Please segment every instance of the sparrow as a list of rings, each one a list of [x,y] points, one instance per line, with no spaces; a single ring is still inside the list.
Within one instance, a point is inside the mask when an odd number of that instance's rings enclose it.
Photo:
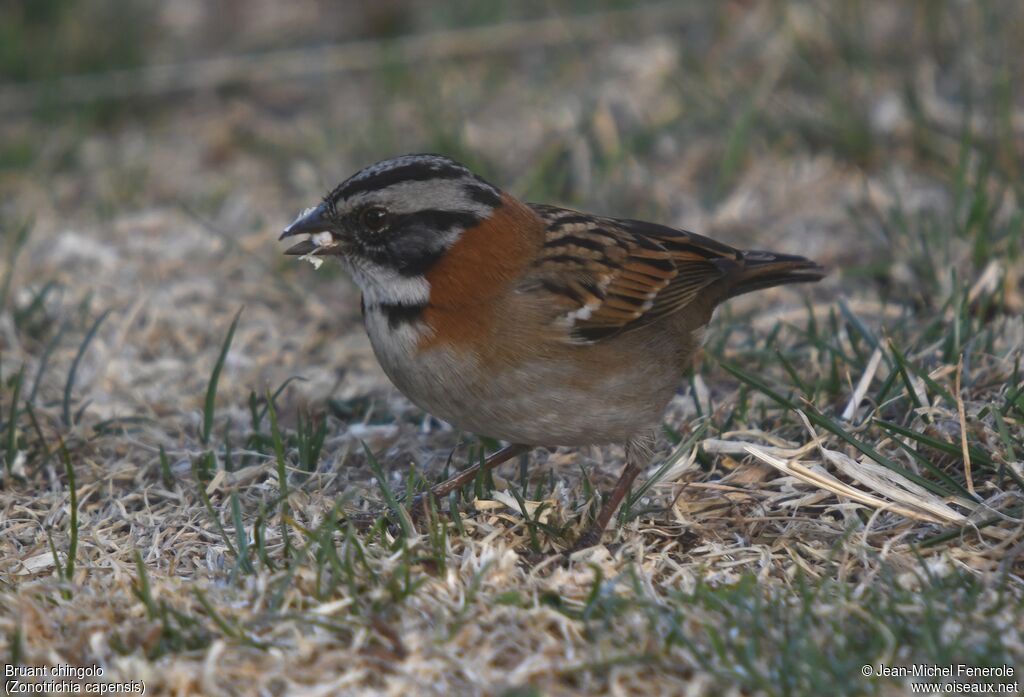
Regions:
[[[826,271],[803,256],[737,249],[701,235],[649,222],[598,216],[551,205],[524,203],[445,155],[412,153],[372,164],[346,179],[284,229],[280,239],[309,234],[284,254],[336,258],[360,288],[363,320],[376,357],[393,384],[418,407],[462,430],[510,443],[484,461],[435,486],[430,492],[439,498],[473,480],[479,468],[488,469],[535,447],[624,444],[626,458],[620,477],[591,525],[577,540],[573,550],[598,544],[611,518],[650,457],[654,431],[702,341],[703,332],[717,305],[739,295],[778,285],[820,281]]]

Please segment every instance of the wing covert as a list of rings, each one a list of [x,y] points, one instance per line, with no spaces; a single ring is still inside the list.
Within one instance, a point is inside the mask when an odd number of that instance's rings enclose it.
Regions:
[[[700,291],[722,277],[726,271],[720,262],[736,258],[736,250],[709,239],[649,223],[592,216],[556,207],[533,205],[534,209],[547,224],[545,243],[534,268],[540,283],[548,291],[569,299],[571,309],[564,316],[570,342],[591,342],[642,326],[654,320],[676,312],[689,305]]]

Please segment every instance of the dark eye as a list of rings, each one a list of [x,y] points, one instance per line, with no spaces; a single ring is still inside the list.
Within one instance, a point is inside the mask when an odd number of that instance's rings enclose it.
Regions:
[[[371,231],[378,232],[382,230],[387,226],[388,218],[388,210],[380,206],[372,206],[361,212],[361,221],[363,225]]]

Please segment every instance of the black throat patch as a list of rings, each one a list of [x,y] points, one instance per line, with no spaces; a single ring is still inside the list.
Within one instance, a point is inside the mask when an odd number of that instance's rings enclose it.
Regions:
[[[394,330],[404,326],[413,325],[419,323],[422,319],[423,313],[427,306],[427,303],[417,304],[380,303],[367,309],[364,303],[364,318],[366,310],[377,311],[381,312],[387,319],[389,328]]]

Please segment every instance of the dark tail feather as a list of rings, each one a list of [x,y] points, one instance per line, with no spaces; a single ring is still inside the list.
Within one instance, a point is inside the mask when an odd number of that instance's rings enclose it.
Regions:
[[[731,281],[725,297],[729,298],[770,287],[795,283],[816,282],[822,279],[827,273],[825,269],[811,260],[801,256],[759,251],[743,251],[741,264],[730,273]]]

